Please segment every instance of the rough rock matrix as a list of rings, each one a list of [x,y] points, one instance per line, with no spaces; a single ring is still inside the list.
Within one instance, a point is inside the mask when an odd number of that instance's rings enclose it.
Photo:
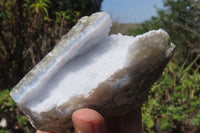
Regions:
[[[64,132],[67,128],[72,126],[71,117],[72,114],[75,110],[86,107],[94,109],[101,113],[103,116],[114,115],[125,113],[138,107],[147,99],[149,89],[152,85],[161,75],[164,68],[173,55],[175,46],[169,41],[169,35],[162,29],[150,31],[144,34],[135,37],[131,36],[124,36],[120,34],[116,35],[108,35],[112,21],[110,17],[106,12],[100,12],[91,15],[91,16],[81,18],[78,22],[67,35],[63,36],[59,43],[55,46],[53,50],[28,73],[24,77],[14,88],[11,94],[12,98],[17,102],[20,108],[29,118],[34,127],[40,130],[47,131]]]

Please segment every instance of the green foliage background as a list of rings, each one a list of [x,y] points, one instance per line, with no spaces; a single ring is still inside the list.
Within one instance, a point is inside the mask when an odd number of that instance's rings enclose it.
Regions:
[[[150,133],[151,132],[167,132],[165,133],[174,132],[178,133],[181,132],[199,132],[200,126],[200,120],[199,116],[200,114],[200,74],[198,73],[200,66],[195,69],[191,68],[200,56],[199,56],[188,66],[179,66],[173,61],[169,63],[162,76],[154,85],[151,89],[149,95],[148,100],[142,107],[143,114],[142,115],[144,132]]]

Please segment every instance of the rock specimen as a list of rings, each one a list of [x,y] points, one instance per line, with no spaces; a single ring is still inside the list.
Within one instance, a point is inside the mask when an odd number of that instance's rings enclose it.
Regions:
[[[29,118],[34,127],[43,131],[65,132],[66,128],[72,126],[71,119],[71,115],[75,110],[86,107],[93,108],[105,116],[121,114],[129,111],[141,105],[142,103],[147,97],[149,89],[154,82],[159,78],[164,68],[173,55],[173,52],[175,47],[169,40],[168,34],[163,30],[155,30],[135,37],[131,36],[113,35],[108,35],[111,24],[111,19],[109,15],[103,12],[93,14],[89,17],[82,17],[66,36],[65,35],[49,54],[41,61],[16,85],[11,93],[12,98],[17,102],[20,108]]]

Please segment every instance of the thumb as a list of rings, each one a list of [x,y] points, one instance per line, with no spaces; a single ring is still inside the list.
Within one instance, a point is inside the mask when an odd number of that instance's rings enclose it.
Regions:
[[[107,131],[104,119],[99,113],[94,110],[86,108],[85,109],[81,109],[76,111],[72,114],[72,119],[75,130],[75,133],[107,133]]]

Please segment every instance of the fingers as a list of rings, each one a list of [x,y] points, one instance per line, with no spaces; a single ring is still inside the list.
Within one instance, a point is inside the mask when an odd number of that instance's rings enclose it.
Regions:
[[[85,109],[81,109],[76,111],[72,114],[72,120],[74,125],[75,131],[75,133],[107,133],[107,131],[104,119],[99,113],[94,110],[86,108]]]
[[[56,133],[54,132],[45,132],[38,130],[37,129],[36,133]]]
[[[85,109],[81,109],[76,111],[72,114],[72,119],[75,131],[75,133],[107,133],[107,131],[104,119],[99,113],[94,110],[86,108]],[[52,133],[50,132],[44,132],[37,130],[37,132],[35,133]]]
[[[45,132],[37,130],[36,133],[47,133],[49,132]]]
[[[142,123],[141,119],[142,121],[141,113],[141,109],[140,107],[136,109],[121,116],[117,116],[106,118],[107,127],[109,132],[112,133],[142,133]]]

